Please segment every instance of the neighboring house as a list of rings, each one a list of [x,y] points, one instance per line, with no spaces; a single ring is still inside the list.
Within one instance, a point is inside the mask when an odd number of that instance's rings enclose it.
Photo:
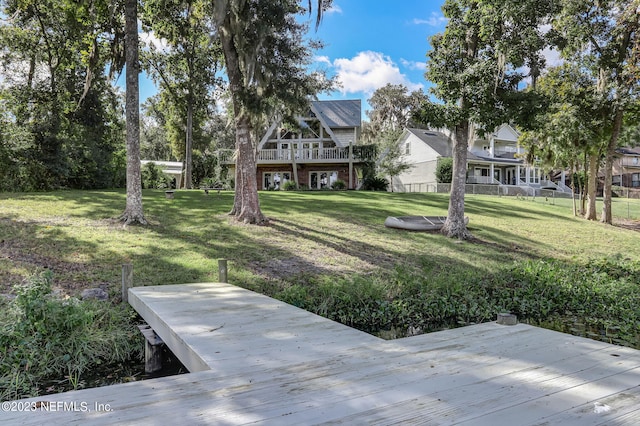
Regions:
[[[153,163],[164,172],[168,176],[175,179],[175,188],[182,188],[183,164],[182,162],[163,161],[147,160],[142,160],[141,165],[143,166],[148,163]]]
[[[256,155],[258,190],[280,190],[287,181],[296,181],[298,185],[312,189],[328,189],[337,180],[344,181],[348,189],[355,189],[358,185],[358,170],[368,158],[361,146],[353,149],[361,134],[361,100],[338,100],[336,101],[313,101],[309,112],[304,116],[298,118],[299,129],[287,129],[279,123],[273,123],[258,143]],[[235,163],[227,156],[230,170],[228,175],[233,176],[235,172]]]
[[[617,158],[613,165],[613,185],[621,186],[623,187],[640,189],[640,148],[621,147],[616,150]]]
[[[549,189],[565,192],[571,192],[563,183],[564,179],[558,185],[543,177],[542,169],[526,163],[523,159],[524,150],[517,145],[518,132],[507,124],[503,124],[486,138],[475,138],[469,145],[467,156],[467,184],[486,185],[494,185],[501,189],[501,194],[522,193],[535,195],[541,189]],[[394,191],[423,192],[439,191],[435,175],[438,159],[452,156],[452,142],[449,135],[438,131],[419,129],[405,129],[398,141],[405,155],[404,160],[413,166],[410,170],[394,178]]]

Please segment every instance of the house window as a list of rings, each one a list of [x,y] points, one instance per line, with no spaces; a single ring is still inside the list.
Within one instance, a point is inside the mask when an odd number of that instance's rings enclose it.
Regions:
[[[635,173],[633,174],[632,175],[632,179],[631,186],[634,187],[640,187],[640,173]]]
[[[488,177],[490,173],[490,169],[488,168],[482,168],[476,167],[474,171],[474,175],[477,176],[484,177]]]
[[[411,152],[410,146],[410,142],[407,142],[405,145],[405,155],[410,155],[410,150]]]
[[[316,171],[310,172],[309,179],[309,185],[310,189],[329,189],[334,182],[338,179],[338,171]]]
[[[268,190],[281,190],[283,186],[287,181],[291,180],[291,174],[288,172],[265,172],[263,175],[263,189]]]

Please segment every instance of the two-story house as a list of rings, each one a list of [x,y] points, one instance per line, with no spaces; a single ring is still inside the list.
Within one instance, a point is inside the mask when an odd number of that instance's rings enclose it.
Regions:
[[[524,150],[518,146],[518,132],[508,124],[504,124],[484,138],[476,137],[470,142],[467,157],[467,184],[486,185],[497,185],[503,194],[516,193],[534,194],[541,189],[551,189],[563,192],[571,192],[563,183],[556,184],[544,178],[542,168],[524,162]],[[404,161],[413,166],[408,171],[394,178],[394,191],[424,192],[437,190],[435,173],[438,159],[452,156],[452,144],[451,135],[445,132],[420,129],[405,129],[398,141],[404,153]],[[522,191],[514,192],[509,189],[518,188]]]
[[[613,184],[616,185],[628,188],[640,189],[640,148],[623,147],[616,149],[616,160],[613,166]]]
[[[359,139],[361,131],[361,100],[336,100],[334,101],[313,101],[307,114],[298,117],[298,126],[294,129],[288,129],[278,122],[274,122],[268,129],[257,145],[256,157],[258,190],[279,190],[288,181],[295,181],[301,188],[318,189],[329,189],[338,180],[343,181],[348,189],[355,189],[358,185],[358,168],[373,155],[360,147],[354,147]],[[228,163],[232,177],[235,167],[233,161],[229,159]]]

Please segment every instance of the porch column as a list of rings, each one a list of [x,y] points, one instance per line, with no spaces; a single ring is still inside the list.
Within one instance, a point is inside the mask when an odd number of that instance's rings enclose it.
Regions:
[[[561,173],[560,181],[562,185],[560,186],[564,187],[566,184],[565,185],[566,179],[566,171],[564,170],[562,170]]]
[[[520,165],[516,165],[516,169],[515,184],[517,186],[519,186],[520,174]]]
[[[495,140],[493,136],[491,136],[490,141],[490,147],[489,151],[490,153],[490,157],[493,158],[496,156],[494,155],[495,149]]]
[[[348,157],[349,155],[349,184],[348,188],[350,189],[354,189],[353,186],[353,148],[352,141],[350,141],[349,144]]]
[[[490,165],[490,178],[489,183],[493,183],[494,177],[494,165],[492,162]]]

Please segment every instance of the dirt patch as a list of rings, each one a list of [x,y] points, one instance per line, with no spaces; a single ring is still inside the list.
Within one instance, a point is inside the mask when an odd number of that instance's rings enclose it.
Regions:
[[[63,278],[71,276],[91,276],[95,269],[89,265],[81,263],[67,262],[51,256],[47,256],[24,250],[19,244],[15,244],[7,241],[0,241],[0,261],[5,260],[13,264],[16,268],[34,271],[51,270],[54,274],[54,282],[55,288],[61,291],[65,295],[75,295],[90,286],[102,288],[103,290],[108,291],[109,283],[97,283],[92,281],[89,285],[85,280],[75,280],[71,278]],[[24,277],[5,270],[0,270],[0,293],[14,294],[13,287],[23,282]]]
[[[636,220],[623,219],[619,219],[615,221],[614,222],[614,226],[615,226],[631,230],[638,232],[640,232],[640,221]]]

